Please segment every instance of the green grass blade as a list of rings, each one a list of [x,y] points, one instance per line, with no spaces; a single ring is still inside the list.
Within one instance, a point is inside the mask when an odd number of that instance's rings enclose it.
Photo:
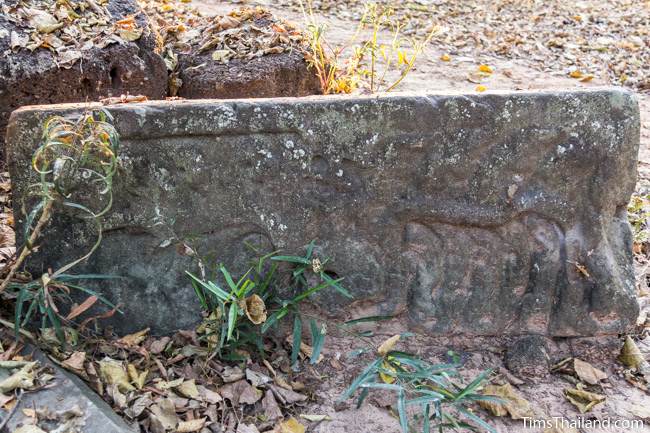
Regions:
[[[293,256],[274,256],[270,258],[273,261],[280,261],[292,263],[305,264],[310,264],[311,262],[303,257]]]
[[[423,414],[423,433],[430,433],[430,407],[429,403],[424,405]]]
[[[405,394],[404,390],[400,390],[398,397],[397,408],[399,416],[400,425],[403,433],[408,433],[408,419],[406,411]]]
[[[470,412],[466,409],[462,407],[456,406],[459,412],[466,418],[484,430],[490,433],[497,433],[496,429],[482,419],[476,415]]]
[[[201,305],[204,310],[208,310],[210,309],[207,302],[205,294],[197,282],[193,279],[192,278],[191,283],[191,284],[199,301]]]
[[[225,266],[221,265],[219,269],[220,271],[223,275],[231,291],[232,292],[237,293],[237,286],[234,282],[231,275],[227,269],[226,270]]]
[[[229,294],[215,284],[209,281],[207,283],[195,276],[186,270],[186,274],[194,281],[200,285],[204,288],[212,293],[223,302],[227,302],[231,297]]]
[[[337,401],[343,401],[350,397],[368,378],[377,373],[377,369],[383,360],[382,358],[378,358],[366,367],[362,372],[352,383],[344,392],[338,399]]]
[[[312,256],[315,245],[315,240],[312,240],[307,246],[305,259],[310,260]]]
[[[276,322],[284,317],[289,312],[288,308],[284,307],[277,311],[272,314],[267,318],[266,322],[262,325],[261,332],[264,333],[273,326]]]
[[[383,321],[392,319],[395,316],[389,315],[379,315],[375,316],[370,316],[354,319],[344,322],[343,326],[348,326],[360,323],[370,322]]]
[[[310,364],[316,364],[320,355],[324,343],[325,337],[325,333],[321,332],[321,329],[319,329],[314,319],[310,320],[310,325],[312,340],[312,355],[310,359]]]
[[[467,395],[474,392],[492,372],[492,370],[487,370],[480,374],[468,385],[459,393],[456,396],[454,400],[458,401],[462,399]]]
[[[301,294],[297,295],[296,297],[292,299],[291,303],[296,303],[325,288],[332,285],[332,283],[334,283],[343,280],[341,279],[336,279],[338,280],[333,280],[330,282],[327,281],[319,285],[309,289]]]
[[[232,340],[232,336],[234,331],[237,319],[238,311],[238,307],[236,303],[232,302],[230,306],[229,312],[228,315],[228,322],[227,339],[228,341]]]
[[[324,272],[321,272],[320,277],[325,281],[329,283],[336,290],[344,296],[350,299],[354,298],[352,294],[346,289],[339,284],[338,283],[343,280],[343,278],[339,278],[335,280]]]
[[[23,285],[17,296],[16,301],[15,312],[14,329],[16,338],[18,338],[21,325],[23,305],[27,299],[28,294],[28,290],[27,285]]]

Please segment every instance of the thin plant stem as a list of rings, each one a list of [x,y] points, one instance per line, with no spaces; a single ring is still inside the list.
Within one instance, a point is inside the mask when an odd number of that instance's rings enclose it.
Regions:
[[[19,256],[11,268],[9,273],[5,278],[0,285],[0,293],[2,293],[6,288],[15,275],[17,271],[28,256],[32,253],[33,249],[32,247],[38,239],[44,227],[50,219],[52,208],[55,201],[51,198],[47,198],[44,206],[38,221],[28,240],[27,244],[23,247]]]

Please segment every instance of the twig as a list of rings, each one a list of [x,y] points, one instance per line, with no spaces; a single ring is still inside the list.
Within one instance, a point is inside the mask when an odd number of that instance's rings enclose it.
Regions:
[[[22,397],[22,391],[19,391],[16,395],[16,402],[14,406],[0,423],[0,431],[1,433],[6,426],[17,410]]]
[[[20,334],[29,339],[33,342],[37,342],[37,338],[30,332],[21,328],[19,331]],[[9,329],[13,332],[15,328],[14,324],[8,321],[1,318],[0,319],[0,324]]]
[[[54,201],[51,199],[47,199],[47,201],[36,225],[28,240],[27,244],[23,247],[21,253],[12,267],[9,273],[0,285],[0,294],[4,291],[24,261],[32,252],[32,245],[35,244],[41,232],[45,225],[50,219],[52,207]]]

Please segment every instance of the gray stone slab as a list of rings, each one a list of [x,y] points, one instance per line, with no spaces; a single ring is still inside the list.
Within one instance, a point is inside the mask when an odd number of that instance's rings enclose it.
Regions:
[[[28,354],[34,354],[34,359],[40,361],[42,366],[48,365],[54,372],[55,377],[48,387],[34,392],[27,392],[22,395],[19,405],[6,425],[7,431],[12,432],[24,424],[31,424],[32,420],[23,413],[22,409],[35,409],[39,411],[46,410],[54,414],[61,414],[72,410],[83,415],[74,418],[70,425],[74,425],[78,431],[86,433],[135,433],[139,431],[138,427],[127,424],[125,420],[116,414],[111,407],[84,383],[81,379],[57,366],[42,352],[30,345],[24,352]],[[61,427],[65,420],[57,420],[47,421],[47,427],[53,430]],[[0,420],[8,414],[0,409]]]
[[[632,266],[631,234],[626,218],[626,206],[635,184],[639,134],[639,111],[634,95],[618,89],[589,91],[460,95],[395,95],[375,97],[315,97],[296,99],[150,102],[109,107],[122,138],[122,169],[115,191],[115,202],[100,249],[81,270],[127,276],[102,288],[109,297],[125,305],[126,316],[113,323],[123,332],[150,326],[159,333],[194,324],[199,310],[183,271],[193,266],[190,259],[177,253],[175,243],[192,238],[202,254],[244,267],[244,240],[294,252],[314,238],[331,259],[328,271],[343,278],[367,313],[404,313],[414,328],[436,334],[539,334],[555,336],[589,335],[620,332],[633,325],[638,313]],[[33,177],[29,165],[31,153],[38,143],[41,122],[54,113],[72,115],[81,111],[80,105],[31,107],[14,112],[9,127],[10,165],[19,231],[24,219],[18,205]],[[62,216],[51,225],[47,245],[31,264],[35,270],[65,262],[91,239],[81,223]],[[317,301],[331,313],[343,317],[350,302],[330,292]],[[576,263],[588,269],[588,277],[579,272]]]

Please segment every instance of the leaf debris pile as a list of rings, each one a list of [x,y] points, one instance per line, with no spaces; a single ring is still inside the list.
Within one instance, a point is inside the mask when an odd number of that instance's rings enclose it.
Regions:
[[[193,7],[185,3],[173,1],[143,0],[139,3],[159,32],[163,47],[163,57],[170,73],[170,86],[173,91],[182,85],[178,76],[178,55],[205,55],[205,61],[212,61],[226,64],[235,59],[247,61],[267,55],[278,54],[295,50],[303,50],[303,34],[290,23],[276,19],[271,13],[260,7],[246,7],[234,10],[227,15],[203,16]],[[204,65],[192,66],[198,68]]]
[[[404,25],[403,34],[425,34],[438,25],[443,31],[432,40],[437,47],[456,56],[477,56],[492,55],[525,61],[540,71],[564,74],[587,82],[596,76],[616,84],[624,84],[642,90],[650,90],[650,9],[647,2],[628,0],[563,2],[558,0],[539,2],[473,0],[460,2],[449,0],[412,0],[408,1],[382,0],[377,4],[394,9],[396,19]],[[360,20],[363,11],[365,0],[312,0],[313,12],[345,19]],[[281,0],[272,2],[274,6],[300,11],[300,0]]]
[[[44,367],[37,361],[33,360],[28,356],[21,355],[24,345],[10,337],[5,332],[0,335],[0,409],[11,411],[17,403],[22,393],[27,392],[36,391],[52,385],[53,375],[50,367]]]
[[[41,342],[50,348],[57,363],[82,378],[120,414],[128,420],[138,422],[143,432],[163,433],[167,432],[224,431],[256,433],[265,431],[284,432],[288,428],[293,432],[305,427],[298,421],[298,409],[309,402],[309,389],[316,380],[316,374],[309,365],[301,374],[291,370],[289,348],[270,340],[265,343],[264,351],[269,355],[261,361],[253,361],[249,353],[241,352],[242,359],[231,362],[218,360],[195,331],[181,331],[170,337],[152,338],[146,329],[119,339],[94,338],[90,339],[69,338],[70,348],[65,350],[55,346],[56,340]]]
[[[11,207],[11,186],[8,172],[0,172],[0,277],[6,272],[8,264],[13,260],[15,253],[15,235],[12,229],[13,225],[13,213]]]
[[[46,0],[21,0],[13,4],[3,1],[0,6],[3,15],[14,27],[11,31],[0,27],[0,38],[10,38],[9,49],[14,52],[24,49],[31,51],[42,49],[50,50],[55,56],[55,61],[59,67],[70,68],[82,57],[83,52],[96,48],[103,48],[111,44],[120,44],[140,39],[143,30],[136,21],[134,15],[115,21],[107,8],[108,0],[68,0],[64,1]]]

